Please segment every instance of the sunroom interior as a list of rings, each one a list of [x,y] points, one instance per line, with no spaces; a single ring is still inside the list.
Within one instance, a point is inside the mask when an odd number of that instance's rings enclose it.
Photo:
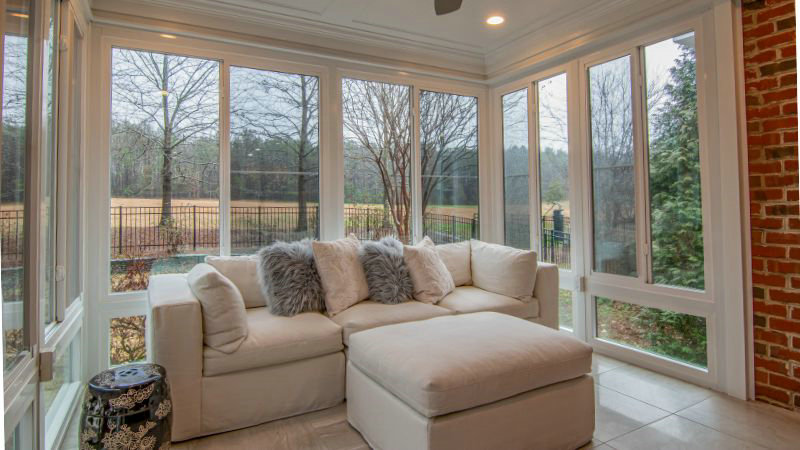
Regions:
[[[456,12],[437,16],[433,0],[136,0],[0,0],[3,7],[2,160],[0,164],[0,247],[2,258],[4,440],[7,448],[78,448],[87,382],[99,372],[132,363],[153,362],[153,317],[147,293],[151,276],[186,273],[209,256],[248,256],[277,241],[334,241],[351,235],[368,242],[391,236],[408,246],[428,238],[438,245],[476,240],[535,252],[539,262],[558,266],[558,331],[589,345],[595,356],[595,410],[604,412],[603,392],[626,396],[624,382],[600,372],[605,364],[646,373],[660,397],[680,384],[709,393],[696,401],[740,402],[750,420],[774,424],[774,436],[737,433],[695,418],[690,424],[749,445],[787,449],[800,431],[800,258],[794,1],[774,0],[466,0]],[[592,446],[623,449],[658,443],[666,448],[706,448],[702,430],[664,442],[670,420],[688,420],[676,409],[629,428],[601,430],[608,419],[597,415]],[[193,441],[198,448],[352,448],[375,444],[347,428],[347,447],[324,443],[324,433],[310,440],[269,440],[277,428],[264,428],[256,441]],[[628,396],[626,400],[660,407],[659,402]],[[632,405],[615,414],[637,416]],[[340,406],[336,418],[348,427]]]

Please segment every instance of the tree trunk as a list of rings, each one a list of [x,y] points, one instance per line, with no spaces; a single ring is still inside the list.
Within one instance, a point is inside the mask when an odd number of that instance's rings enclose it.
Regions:
[[[168,97],[169,91],[169,63],[168,56],[164,54],[162,68],[162,105],[164,125],[162,151],[163,158],[161,175],[162,193],[161,218],[160,222],[162,226],[168,224],[172,216],[171,202],[172,198],[172,133],[169,109]]]
[[[297,195],[298,207],[298,218],[296,231],[302,232],[308,229],[307,203],[305,188],[305,154],[308,144],[307,136],[309,119],[308,114],[307,81],[305,76],[301,76],[301,88],[302,108],[300,136],[297,155],[298,159]]]

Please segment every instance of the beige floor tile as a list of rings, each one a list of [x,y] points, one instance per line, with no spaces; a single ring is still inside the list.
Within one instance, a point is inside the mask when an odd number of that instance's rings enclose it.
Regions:
[[[628,365],[621,361],[596,353],[594,353],[592,357],[592,374],[596,376],[607,371]]]
[[[764,448],[735,438],[676,415],[673,415],[606,443],[611,447],[620,450],[637,449],[659,449],[704,450],[717,449],[721,450],[754,449]]]
[[[593,439],[592,441],[581,447],[577,450],[584,450],[605,449],[603,450],[610,448],[598,440],[597,439]]]
[[[747,402],[719,394],[678,413],[679,415],[719,431],[749,442],[776,449],[800,448],[800,415],[790,413],[768,405],[752,402]]]
[[[600,374],[597,378],[599,384],[644,402],[673,413],[698,403],[711,396],[712,392],[698,386],[633,366],[624,366]]]
[[[670,413],[597,384],[594,389],[596,402],[595,409],[596,423],[594,437],[602,442],[608,441],[670,415]]]

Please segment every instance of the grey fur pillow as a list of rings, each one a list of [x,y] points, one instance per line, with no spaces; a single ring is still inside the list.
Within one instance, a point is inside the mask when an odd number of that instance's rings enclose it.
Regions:
[[[315,265],[310,240],[306,239],[298,242],[277,242],[260,250],[258,254],[259,258],[258,271],[260,286],[267,300],[267,306],[272,314],[280,316],[292,316],[304,312],[324,312],[326,309],[321,281]]]
[[[411,300],[414,292],[411,277],[403,257],[403,244],[394,238],[386,237],[377,242],[363,242],[359,251],[359,258],[363,266],[367,281],[370,299],[374,301],[386,304],[396,304]]]

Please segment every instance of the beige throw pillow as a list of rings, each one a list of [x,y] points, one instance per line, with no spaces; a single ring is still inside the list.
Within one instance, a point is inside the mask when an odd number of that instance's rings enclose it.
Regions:
[[[476,240],[471,240],[471,265],[473,285],[487,291],[515,298],[524,302],[531,302],[536,278],[537,264],[537,252],[521,250],[510,247],[495,244],[491,244]]]
[[[196,265],[187,275],[187,280],[190,288],[201,305],[203,320],[203,336],[204,344],[223,353],[232,353],[236,351],[248,335],[248,329],[244,302],[240,293],[234,284],[209,264],[200,263]]]
[[[414,288],[414,298],[420,302],[435,304],[455,289],[453,278],[437,252],[436,247],[430,238],[426,237],[415,246],[404,246],[404,260],[409,270]]]
[[[205,262],[213,267],[232,282],[239,290],[243,298],[246,308],[262,307],[266,306],[266,300],[260,287],[258,275],[258,259],[256,255],[248,255],[246,256],[205,256]]]
[[[316,266],[320,276],[325,295],[326,308],[329,315],[333,316],[369,297],[369,292],[366,277],[358,255],[360,243],[352,233],[348,238],[338,240],[331,242],[323,242],[313,241],[311,245]]]
[[[440,245],[436,245],[436,251],[452,276],[455,286],[472,285],[471,268],[471,245],[469,241],[462,242]]]

